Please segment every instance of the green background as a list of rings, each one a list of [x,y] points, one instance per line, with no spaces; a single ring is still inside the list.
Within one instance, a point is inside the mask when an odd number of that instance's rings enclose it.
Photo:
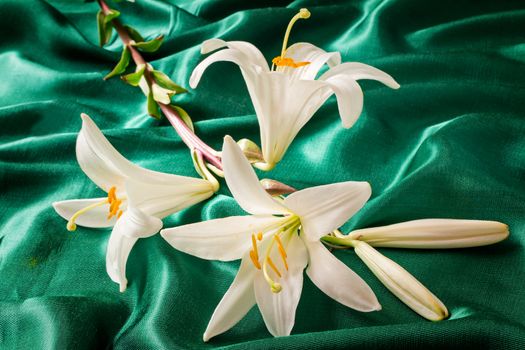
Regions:
[[[123,295],[105,273],[105,249],[110,231],[80,228],[72,234],[51,207],[52,201],[99,196],[103,193],[79,170],[74,149],[82,111],[90,115],[117,149],[134,162],[154,170],[195,176],[187,149],[167,122],[146,117],[143,94],[116,78],[104,83],[102,78],[118,60],[119,40],[102,49],[98,47],[95,17],[98,5],[77,0],[0,0],[0,349],[153,349],[210,347],[247,348],[461,348],[525,349],[525,251],[525,4],[521,1],[215,1],[141,0],[113,5],[122,12],[122,19],[148,37],[163,32],[167,39],[158,53],[146,56],[155,66],[186,87],[191,71],[202,58],[198,47],[208,38],[251,41],[271,60],[279,52],[286,23],[300,7],[309,7],[313,17],[296,24],[290,42],[308,41],[328,51],[340,51],[344,61],[361,61],[390,73],[402,86],[397,92],[375,82],[362,81],[365,97],[364,113],[352,129],[342,129],[334,97],[329,100],[300,133],[280,164],[268,176],[300,188],[346,180],[368,180],[374,191],[370,202],[343,228],[346,230],[423,218],[497,219],[510,225],[511,235],[507,241],[490,247],[440,251],[381,249],[383,253],[409,270],[449,307],[451,318],[435,324],[416,315],[384,288],[351,251],[337,251],[336,256],[361,275],[374,288],[384,311],[359,314],[328,298],[306,278],[292,337],[271,338],[256,307],[234,329],[203,344],[201,337],[212,312],[233,279],[238,263],[209,262],[175,251],[158,235],[138,241],[129,258],[127,273],[130,285]],[[239,70],[234,64],[218,63],[210,68],[197,89],[176,100],[193,116],[198,134],[218,150],[225,134],[259,140],[256,118]],[[163,220],[166,227],[242,213],[224,185],[218,196]]]

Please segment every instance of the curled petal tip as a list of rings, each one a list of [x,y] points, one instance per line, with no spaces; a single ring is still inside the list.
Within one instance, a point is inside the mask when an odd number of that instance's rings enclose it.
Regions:
[[[189,80],[189,84],[192,89],[195,89],[197,86],[199,81],[198,80],[195,74],[192,74]]]
[[[83,113],[81,113],[81,115],[80,115],[82,120],[84,121],[88,120],[92,120],[91,119],[87,114]]]
[[[126,290],[127,286],[127,282],[126,281],[119,284],[119,291],[122,293]]]
[[[203,335],[203,340],[204,342],[208,342],[211,338],[212,336],[209,335],[208,332],[205,332]]]

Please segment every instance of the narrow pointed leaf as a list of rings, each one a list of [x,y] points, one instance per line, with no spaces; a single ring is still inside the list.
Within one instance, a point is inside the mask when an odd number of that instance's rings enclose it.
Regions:
[[[129,35],[135,42],[139,43],[144,41],[144,39],[141,35],[137,30],[130,26],[124,25],[124,27],[127,31]]]
[[[145,69],[146,65],[141,65],[141,68],[136,71],[136,72],[122,76],[121,79],[125,82],[133,86],[138,86],[142,77],[144,74]]]
[[[108,12],[110,13],[105,14],[104,19],[105,24],[107,24],[114,19],[120,16],[120,12],[116,10],[112,9]]]
[[[165,74],[159,71],[153,69],[152,73],[155,80],[160,86],[166,89],[171,90],[178,94],[187,92],[187,90],[175,83]]]
[[[131,56],[130,49],[126,46],[125,46],[122,52],[121,57],[119,61],[112,71],[105,76],[104,79],[105,80],[109,79],[124,72],[129,64]]]
[[[154,98],[152,93],[151,91],[148,95],[147,102],[148,114],[154,118],[156,119],[160,119],[161,117],[157,103]]]
[[[101,47],[108,43],[111,37],[112,31],[113,28],[111,23],[107,23],[105,19],[107,17],[106,16],[102,10],[100,10],[97,15],[97,21],[99,37],[99,42]]]
[[[175,110],[179,115],[185,124],[193,131],[194,131],[194,128],[193,123],[190,116],[188,114],[184,109],[180,107],[175,105],[171,105],[171,107],[175,109]]]
[[[158,50],[162,44],[164,37],[165,36],[161,35],[156,38],[149,41],[143,42],[139,42],[132,45],[135,46],[135,47],[144,52],[154,52]]]

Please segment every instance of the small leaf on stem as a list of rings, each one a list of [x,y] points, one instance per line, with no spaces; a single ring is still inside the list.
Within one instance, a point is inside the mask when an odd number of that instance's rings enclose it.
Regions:
[[[137,71],[120,77],[125,82],[133,86],[138,86],[140,81],[144,74],[145,69],[146,65],[139,65],[141,66],[137,67]]]
[[[160,86],[166,89],[168,89],[175,92],[176,94],[185,93],[188,91],[172,81],[167,75],[162,72],[153,69],[152,73],[155,80]]]
[[[148,95],[147,102],[148,114],[154,118],[158,120],[162,119],[161,118],[161,117],[157,103],[153,97],[153,94],[150,90],[150,92]]]
[[[135,42],[139,43],[144,41],[144,39],[138,31],[132,27],[127,25],[124,25],[124,27],[127,31],[129,35]]]
[[[139,42],[132,44],[135,47],[140,50],[144,52],[154,52],[158,50],[162,44],[164,37],[165,36],[161,35],[156,38],[149,41],[143,42]]]
[[[194,132],[194,128],[193,123],[190,116],[188,114],[184,109],[180,107],[175,105],[171,105],[171,106],[178,114],[184,123],[190,128],[192,132]]]
[[[99,42],[101,47],[108,43],[111,37],[112,32],[113,28],[112,24],[106,22],[106,17],[105,13],[101,10],[97,13],[97,21],[99,37]]]
[[[114,19],[120,16],[120,12],[116,10],[112,9],[110,9],[109,12],[105,13],[104,20],[105,24],[107,24]]]
[[[104,79],[105,80],[109,79],[124,72],[129,64],[131,56],[130,49],[126,46],[125,46],[122,52],[121,57],[119,61],[112,71],[105,76]]]

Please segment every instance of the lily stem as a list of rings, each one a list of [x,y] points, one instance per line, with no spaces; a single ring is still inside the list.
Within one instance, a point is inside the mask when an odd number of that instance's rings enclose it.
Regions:
[[[158,103],[161,110],[183,141],[189,148],[198,150],[206,161],[213,165],[220,170],[222,170],[222,162],[218,152],[204,142],[190,129],[182,119],[176,110],[169,105]],[[119,37],[123,43],[129,50],[133,60],[137,66],[142,65],[146,66],[144,73],[144,76],[150,87],[153,83],[153,79],[148,67],[147,62],[142,56],[140,52],[132,45],[131,46],[132,40],[126,28],[122,25],[118,19],[113,19],[112,22],[117,32]],[[107,14],[112,10],[110,8],[104,0],[97,0],[102,11]]]

